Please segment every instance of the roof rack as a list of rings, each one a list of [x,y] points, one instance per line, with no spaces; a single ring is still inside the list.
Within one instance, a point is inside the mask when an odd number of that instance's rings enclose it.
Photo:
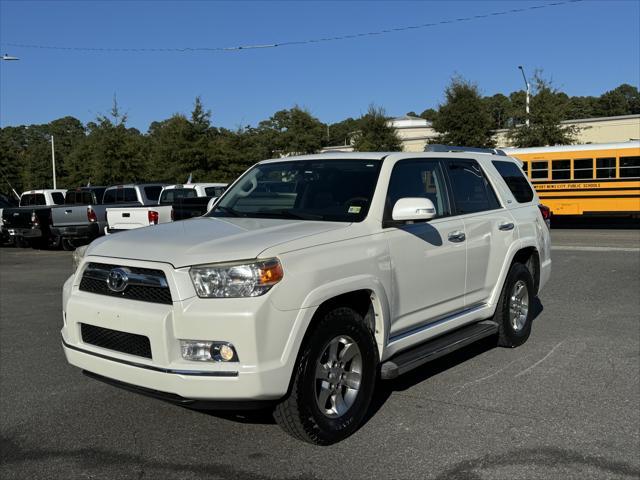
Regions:
[[[424,149],[425,152],[462,152],[479,153],[506,156],[506,154],[503,150],[499,149],[483,148],[472,147],[458,146],[454,146],[439,144],[427,144]]]

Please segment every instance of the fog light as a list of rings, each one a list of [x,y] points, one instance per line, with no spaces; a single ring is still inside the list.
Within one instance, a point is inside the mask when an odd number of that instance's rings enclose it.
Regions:
[[[239,361],[237,354],[233,345],[227,342],[215,341],[185,340],[180,340],[182,357],[186,360],[193,361],[199,361],[228,362],[232,361],[237,362]]]

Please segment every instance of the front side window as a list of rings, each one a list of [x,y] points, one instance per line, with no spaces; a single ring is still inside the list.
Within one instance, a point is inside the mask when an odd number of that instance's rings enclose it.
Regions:
[[[620,177],[628,178],[631,177],[640,177],[640,156],[628,156],[626,157],[620,157]]]
[[[421,197],[431,200],[436,209],[437,217],[441,217],[449,214],[449,205],[444,180],[444,175],[439,161],[415,159],[416,160],[402,160],[396,163],[391,174],[387,195],[385,218],[390,219],[393,207],[399,199],[407,197]]]
[[[593,179],[593,159],[589,158],[590,159],[574,159],[574,179]]]
[[[366,218],[376,186],[381,164],[380,160],[364,160],[316,159],[258,164],[246,173],[227,191],[208,216],[219,217],[290,218],[305,220],[348,222],[359,222]]]
[[[455,160],[453,161],[447,161],[447,169],[453,192],[454,201],[457,214],[468,214],[500,208],[500,205],[494,191],[486,178],[477,162],[473,160]]]
[[[507,161],[493,161],[492,163],[498,172],[502,177],[515,198],[520,203],[529,203],[533,198],[533,192],[523,172],[515,163]]]

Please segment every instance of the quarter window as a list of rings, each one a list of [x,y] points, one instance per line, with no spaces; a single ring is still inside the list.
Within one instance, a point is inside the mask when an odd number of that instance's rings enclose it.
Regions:
[[[438,218],[449,213],[443,174],[439,161],[414,159],[416,160],[403,160],[396,163],[391,176],[387,196],[387,216],[390,220],[393,207],[399,199],[407,197],[420,197],[430,199],[435,207]]]
[[[530,202],[533,198],[533,192],[528,181],[520,168],[515,163],[507,161],[492,161],[493,165],[505,181],[509,189],[519,203],[525,203]]]
[[[548,179],[548,161],[532,161],[531,164],[531,179]]]
[[[616,174],[616,161],[615,157],[611,157],[607,158],[596,158],[596,178],[615,178]]]
[[[628,178],[631,177],[640,177],[640,156],[628,156],[626,157],[620,157],[620,177]]]
[[[453,161],[447,161],[447,168],[452,187],[453,195],[457,214],[468,214],[500,208],[500,205],[494,191],[484,175],[478,163],[472,160],[455,160]]]
[[[590,159],[574,159],[574,179],[593,179],[593,159],[589,158]]]
[[[552,160],[552,180],[566,180],[570,179],[570,160],[566,159],[561,160]]]

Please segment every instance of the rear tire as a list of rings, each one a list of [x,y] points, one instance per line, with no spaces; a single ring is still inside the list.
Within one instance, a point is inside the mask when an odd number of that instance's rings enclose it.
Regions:
[[[66,251],[74,251],[76,247],[75,247],[70,239],[62,237],[61,241],[61,245],[63,250]]]
[[[531,273],[525,265],[518,263],[514,263],[508,272],[493,320],[499,325],[499,334],[498,345],[505,347],[516,347],[525,343],[531,333],[532,319],[532,309],[535,296],[534,283]]]
[[[373,394],[377,372],[378,354],[374,336],[359,314],[350,308],[340,307],[326,312],[318,324],[313,327],[302,347],[299,358],[294,370],[290,394],[274,410],[274,418],[285,432],[297,439],[317,445],[329,445],[345,439],[359,428],[367,412]]]

